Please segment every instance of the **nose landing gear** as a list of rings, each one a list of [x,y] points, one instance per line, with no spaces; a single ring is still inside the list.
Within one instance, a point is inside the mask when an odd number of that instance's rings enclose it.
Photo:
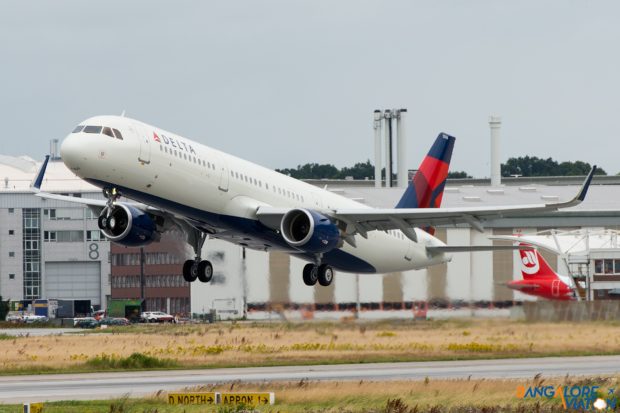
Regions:
[[[100,215],[98,219],[98,225],[99,229],[104,230],[113,230],[116,226],[116,220],[111,216],[115,202],[120,198],[122,194],[118,191],[116,187],[110,188],[103,188],[103,194],[107,201],[106,206]]]

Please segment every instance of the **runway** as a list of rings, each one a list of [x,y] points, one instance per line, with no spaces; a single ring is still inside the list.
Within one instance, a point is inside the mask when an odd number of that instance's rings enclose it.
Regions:
[[[337,365],[292,366],[189,370],[74,374],[25,376],[0,376],[0,403],[13,403],[64,400],[104,399],[126,395],[137,396],[151,394],[161,390],[176,390],[186,387],[235,381],[248,382],[313,380],[365,380],[369,381],[392,380],[421,380],[427,377],[431,379],[460,379],[470,377],[474,379],[528,379],[539,373],[546,377],[571,375],[575,376],[616,374],[620,372],[620,356],[593,356],[587,357],[512,359],[426,362],[384,363]]]

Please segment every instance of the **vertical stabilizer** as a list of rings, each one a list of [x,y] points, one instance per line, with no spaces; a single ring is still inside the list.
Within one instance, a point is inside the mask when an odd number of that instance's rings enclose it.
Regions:
[[[454,137],[444,133],[440,133],[427,155],[424,159],[402,197],[395,208],[436,208],[440,207],[453,149],[455,141]]]
[[[548,264],[537,250],[533,249],[531,250],[519,250],[521,261],[521,271],[524,280],[535,278],[558,278],[557,274],[552,270]],[[527,245],[522,243],[519,245]]]

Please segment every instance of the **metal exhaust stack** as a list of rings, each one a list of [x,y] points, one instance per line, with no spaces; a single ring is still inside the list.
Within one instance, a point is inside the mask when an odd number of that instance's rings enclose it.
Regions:
[[[398,165],[397,182],[399,188],[406,188],[408,185],[408,168],[406,160],[406,146],[405,123],[405,116],[407,112],[407,109],[399,109],[397,112],[397,167]]]
[[[490,116],[489,120],[491,143],[491,160],[490,164],[491,168],[491,186],[494,187],[501,186],[501,171],[500,148],[500,140],[501,118],[498,116]]]
[[[385,187],[392,187],[392,122],[392,113],[390,109],[384,111],[385,133],[384,137],[385,139],[385,149],[386,153],[385,160]]]
[[[382,114],[380,110],[374,110],[374,123],[373,121],[375,145],[374,147],[375,155],[374,177],[375,183],[375,187],[379,189],[382,185],[381,173],[382,163],[381,130],[382,132]]]

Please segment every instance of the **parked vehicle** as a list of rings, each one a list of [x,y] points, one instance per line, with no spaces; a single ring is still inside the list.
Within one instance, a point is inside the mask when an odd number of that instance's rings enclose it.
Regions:
[[[175,320],[174,316],[160,311],[148,311],[141,314],[141,319],[145,322],[174,322]]]
[[[24,315],[23,318],[24,322],[30,324],[30,323],[45,322],[49,321],[48,317],[40,315],[27,314],[29,315]]]
[[[116,326],[125,325],[130,325],[130,321],[129,320],[125,318],[115,317],[108,317],[100,319],[99,322],[100,325]]]
[[[95,328],[99,326],[99,322],[93,318],[82,318],[80,319],[74,323],[74,327],[79,328],[87,328],[85,329]]]
[[[23,316],[21,314],[17,313],[9,313],[6,318],[5,320],[8,322],[15,323],[20,323],[24,322]]]

